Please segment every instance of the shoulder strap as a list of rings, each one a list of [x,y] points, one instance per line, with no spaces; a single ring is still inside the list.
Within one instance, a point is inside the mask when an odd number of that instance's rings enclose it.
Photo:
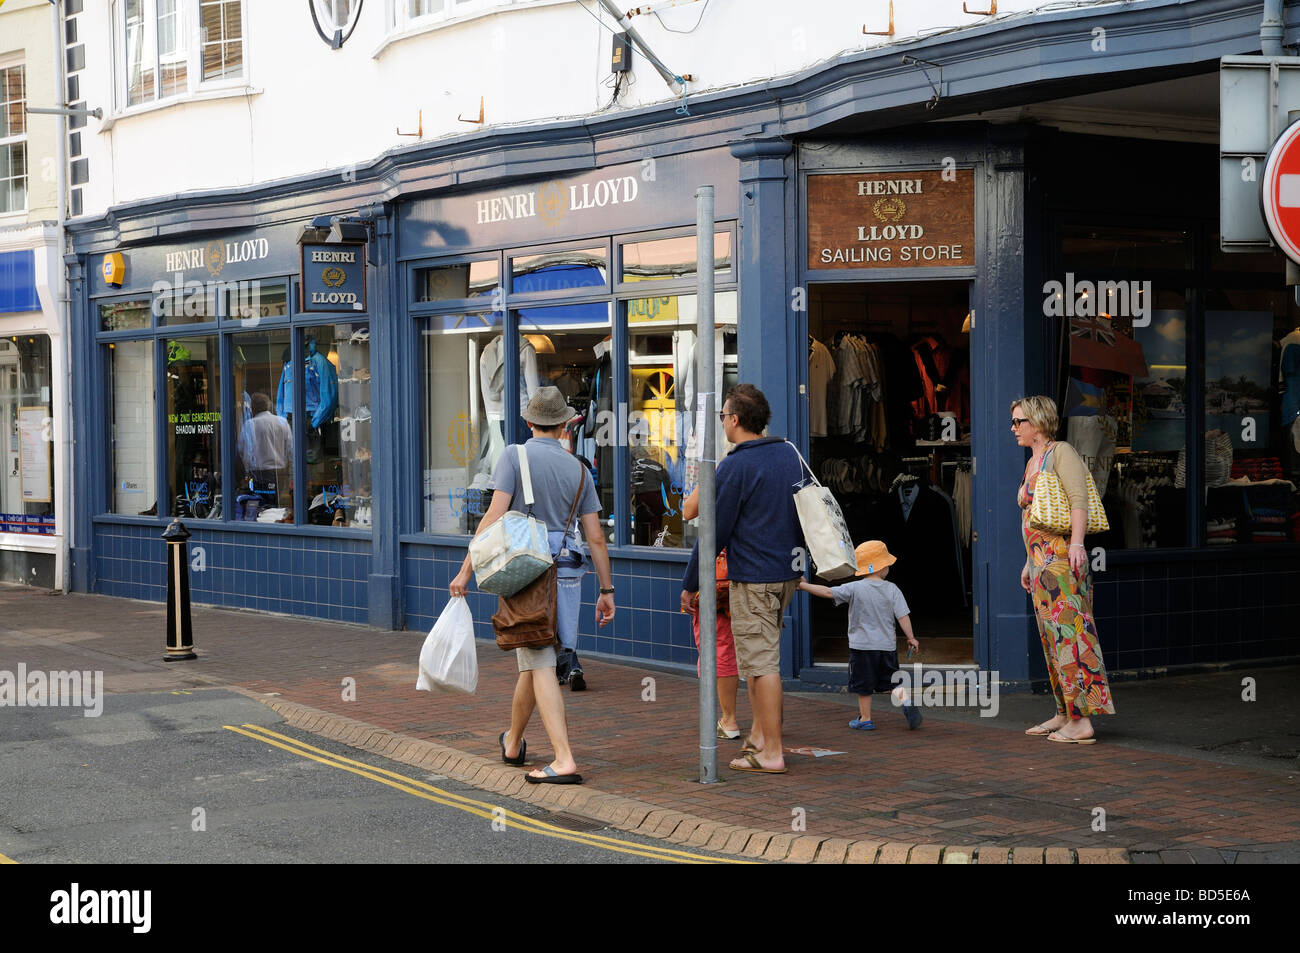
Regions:
[[[1046,447],[1042,456],[1040,459],[1040,465],[1037,472],[1041,474],[1045,466],[1047,456],[1055,447],[1057,442],[1053,441]]]
[[[783,441],[794,450],[804,469],[806,470],[814,485],[819,486],[821,485],[817,478],[794,444],[788,440]]]
[[[585,488],[585,484],[587,472],[585,466],[578,460],[580,470],[580,477],[569,516],[563,529],[564,533],[567,535],[572,527],[577,508],[581,498],[582,492]]]
[[[534,501],[526,444],[519,444],[517,452],[525,505],[531,507]]]

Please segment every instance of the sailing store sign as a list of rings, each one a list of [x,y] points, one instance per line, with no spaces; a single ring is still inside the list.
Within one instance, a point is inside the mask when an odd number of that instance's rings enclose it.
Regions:
[[[808,266],[809,270],[936,267],[969,267],[975,264],[974,231],[974,177],[971,169],[952,169],[851,174],[811,174],[807,180],[808,238]]]

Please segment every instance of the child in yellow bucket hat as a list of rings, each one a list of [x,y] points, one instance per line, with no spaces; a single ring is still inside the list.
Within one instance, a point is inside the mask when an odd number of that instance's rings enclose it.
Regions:
[[[875,730],[871,709],[873,692],[891,692],[902,705],[909,729],[918,728],[922,721],[922,715],[901,685],[895,686],[893,678],[899,669],[897,660],[895,620],[902,629],[910,647],[919,648],[912,630],[909,608],[900,589],[886,580],[888,569],[896,560],[882,541],[871,540],[858,545],[855,551],[858,579],[832,587],[816,585],[801,579],[798,588],[817,597],[831,599],[838,605],[849,604],[850,679],[849,691],[859,695],[859,717],[849,723],[849,727],[860,730]]]

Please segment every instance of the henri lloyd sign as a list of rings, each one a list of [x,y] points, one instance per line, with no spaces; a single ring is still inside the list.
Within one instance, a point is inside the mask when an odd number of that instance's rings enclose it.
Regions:
[[[366,244],[304,243],[301,247],[301,292],[300,311],[305,312],[361,312],[367,309],[365,272],[366,260]]]
[[[807,177],[808,235],[808,269],[856,269],[974,265],[974,179],[972,170],[951,168],[940,170],[859,174],[815,174]]]
[[[558,221],[565,213],[635,203],[640,195],[640,181],[637,176],[627,175],[566,186],[554,180],[536,188],[476,200],[477,224],[488,224],[508,220],[540,217],[548,223]]]

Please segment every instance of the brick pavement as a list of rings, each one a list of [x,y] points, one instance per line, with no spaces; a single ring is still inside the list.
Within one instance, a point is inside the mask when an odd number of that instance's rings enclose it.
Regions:
[[[1158,754],[1104,741],[1092,747],[1058,745],[990,725],[929,719],[921,730],[909,733],[899,712],[878,704],[874,734],[848,730],[848,709],[829,700],[790,696],[785,705],[786,746],[835,749],[832,756],[787,755],[788,775],[743,775],[724,767],[740,742],[719,742],[721,784],[699,785],[695,678],[584,659],[590,691],[565,694],[572,743],[586,782],[580,789],[522,785],[518,770],[500,765],[496,738],[505,725],[516,672],[512,657],[481,642],[479,691],[474,697],[414,691],[421,635],[201,607],[193,610],[198,662],[163,664],[164,614],[158,604],[0,587],[0,669],[103,669],[109,693],[234,686],[280,710],[291,723],[481,787],[597,818],[618,827],[744,856],[815,863],[1109,863],[1130,861],[1250,862],[1251,851],[1300,842],[1300,789],[1293,774],[1222,764],[1195,754]],[[545,734],[536,716],[528,730],[530,765],[550,760]],[[1095,808],[1105,809],[1106,831],[1093,831]],[[355,679],[355,700],[344,701],[344,679]]]

